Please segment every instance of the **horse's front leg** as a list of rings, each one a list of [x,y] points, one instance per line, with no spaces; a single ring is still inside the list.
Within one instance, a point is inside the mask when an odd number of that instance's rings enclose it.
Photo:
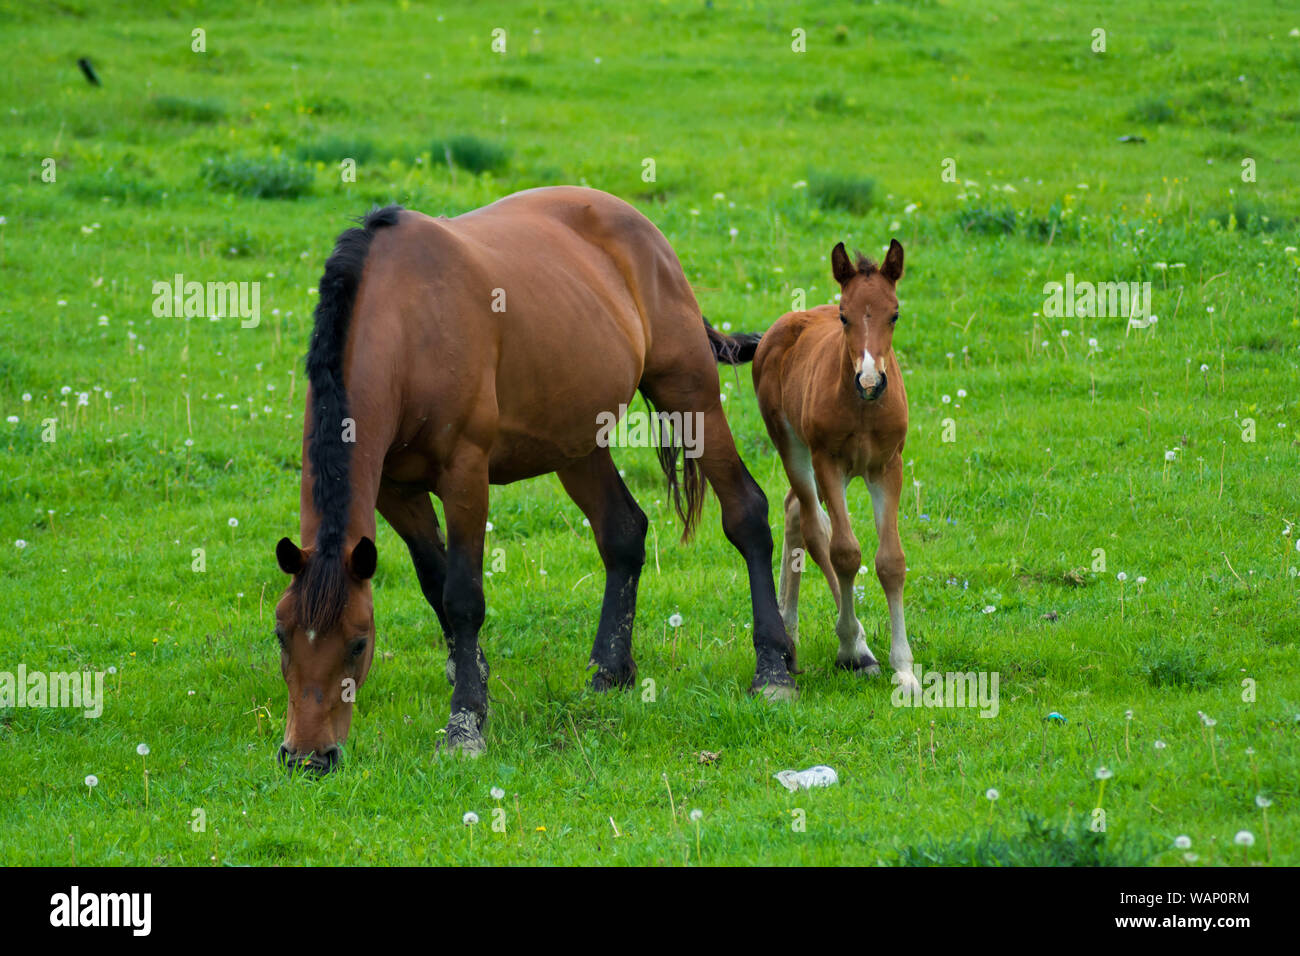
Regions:
[[[451,637],[454,681],[450,717],[440,749],[478,757],[486,748],[482,732],[487,716],[489,669],[477,642],[486,611],[482,586],[482,561],[488,505],[488,457],[485,449],[463,442],[450,458],[452,463],[439,480],[437,492],[443,503],[448,535],[446,573],[443,594],[443,607]]]

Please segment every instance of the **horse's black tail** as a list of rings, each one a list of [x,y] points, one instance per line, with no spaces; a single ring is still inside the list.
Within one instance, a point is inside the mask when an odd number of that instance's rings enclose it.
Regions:
[[[674,435],[670,425],[671,417],[661,414],[643,390],[641,394],[649,409],[652,426],[659,438],[656,451],[661,469],[667,481],[668,490],[676,511],[683,523],[682,541],[687,542],[691,538],[702,514],[708,484],[699,459],[688,454],[683,456],[682,436]],[[683,460],[680,475],[677,467],[679,458]]]
[[[721,364],[738,365],[751,362],[762,336],[758,333],[738,333],[734,335],[728,335],[716,329],[704,318],[706,330],[715,359]]]

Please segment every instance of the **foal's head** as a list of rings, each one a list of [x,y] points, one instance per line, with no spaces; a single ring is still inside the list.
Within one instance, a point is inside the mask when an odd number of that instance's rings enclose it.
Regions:
[[[903,272],[903,248],[897,240],[893,240],[883,263],[879,266],[859,254],[856,264],[850,260],[841,242],[832,251],[832,274],[841,287],[840,314],[846,346],[854,368],[853,384],[863,400],[874,401],[883,394],[887,386],[886,359],[892,348],[893,327],[898,317],[898,302],[895,287]]]
[[[291,769],[300,768],[317,774],[329,772],[336,765],[349,730],[355,691],[364,683],[373,658],[374,624],[370,580],[376,568],[377,554],[373,540],[363,537],[348,553],[329,556],[303,550],[285,537],[276,546],[278,566],[293,579],[276,607],[276,635],[279,642],[282,673],[288,688],[286,730],[278,758]]]

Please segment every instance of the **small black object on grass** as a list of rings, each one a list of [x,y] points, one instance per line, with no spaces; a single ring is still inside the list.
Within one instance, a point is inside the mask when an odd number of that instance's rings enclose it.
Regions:
[[[82,72],[90,84],[96,86],[101,86],[100,81],[93,67],[87,58],[83,57],[78,59],[77,63]]]

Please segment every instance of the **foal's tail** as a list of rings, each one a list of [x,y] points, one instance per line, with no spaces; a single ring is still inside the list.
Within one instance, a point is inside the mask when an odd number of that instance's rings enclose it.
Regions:
[[[705,318],[704,322],[715,360],[723,364],[738,365],[751,362],[762,336],[758,333],[738,333],[734,335],[728,335],[715,329]]]

